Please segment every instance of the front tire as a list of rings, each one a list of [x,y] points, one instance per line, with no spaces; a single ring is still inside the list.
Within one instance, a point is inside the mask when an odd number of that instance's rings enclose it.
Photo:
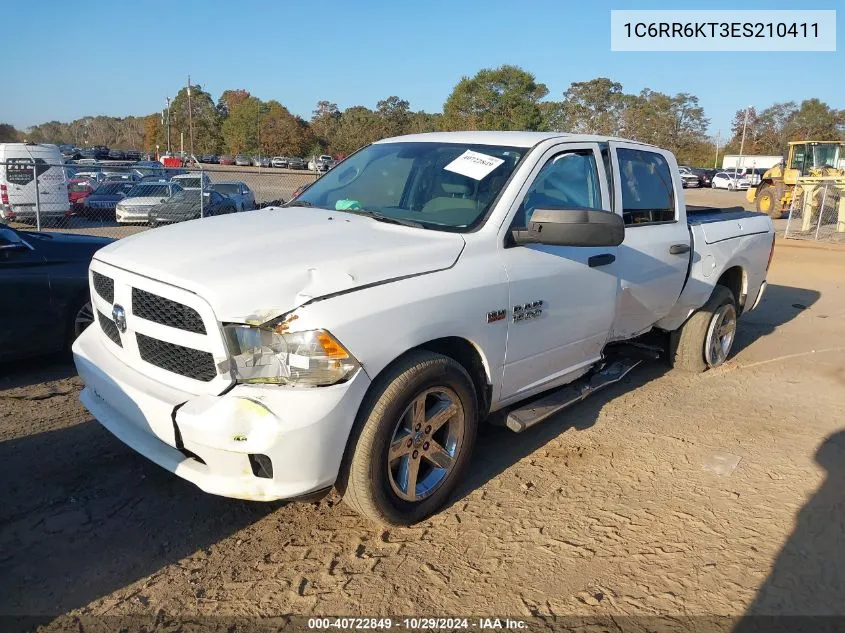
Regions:
[[[695,313],[677,330],[670,335],[670,359],[674,368],[699,373],[722,365],[729,356],[735,340],[737,321],[737,313],[736,302],[733,294],[726,286],[716,285],[709,299],[701,309]]]
[[[420,350],[406,356],[380,376],[363,403],[350,440],[350,447],[338,481],[338,488],[347,504],[359,513],[376,522],[397,526],[407,526],[427,518],[443,506],[461,480],[468,465],[478,427],[478,403],[473,383],[465,368],[449,357]]]

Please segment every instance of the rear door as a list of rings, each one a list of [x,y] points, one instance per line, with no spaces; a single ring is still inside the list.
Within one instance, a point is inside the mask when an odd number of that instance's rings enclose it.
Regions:
[[[649,330],[655,322],[668,314],[676,303],[685,282],[691,255],[691,240],[686,220],[681,211],[684,202],[681,183],[671,175],[678,173],[674,157],[669,153],[652,147],[631,143],[611,142],[611,150],[616,211],[622,214],[626,224],[625,241],[617,248],[620,284],[611,339],[616,340],[628,338]]]

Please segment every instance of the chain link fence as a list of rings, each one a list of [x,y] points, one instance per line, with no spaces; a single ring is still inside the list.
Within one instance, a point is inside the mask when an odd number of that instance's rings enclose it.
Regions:
[[[194,162],[184,167],[166,167],[159,162],[97,161],[76,161],[54,164],[37,159],[13,159],[0,165],[0,222],[21,230],[58,231],[120,238],[164,224],[232,212],[247,212],[263,207],[281,205],[318,178],[321,172],[307,169],[306,161],[301,169],[282,167],[221,165]]]
[[[834,179],[800,179],[794,188],[789,208],[789,214],[784,237],[791,239],[800,239],[845,244],[845,177]]]

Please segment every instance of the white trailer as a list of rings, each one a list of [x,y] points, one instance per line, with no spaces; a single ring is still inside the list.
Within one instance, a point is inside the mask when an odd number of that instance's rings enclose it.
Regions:
[[[741,156],[737,155],[725,155],[723,158],[722,170],[738,168],[737,169],[749,168],[764,169],[768,169],[778,164],[783,161],[783,157],[779,155],[745,155]]]

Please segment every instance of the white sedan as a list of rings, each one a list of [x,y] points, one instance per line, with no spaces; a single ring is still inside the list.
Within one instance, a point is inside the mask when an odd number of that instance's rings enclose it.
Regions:
[[[726,172],[718,172],[713,177],[711,183],[711,187],[715,189],[718,188],[730,190],[744,190],[749,188],[749,184],[748,180],[741,176]]]

